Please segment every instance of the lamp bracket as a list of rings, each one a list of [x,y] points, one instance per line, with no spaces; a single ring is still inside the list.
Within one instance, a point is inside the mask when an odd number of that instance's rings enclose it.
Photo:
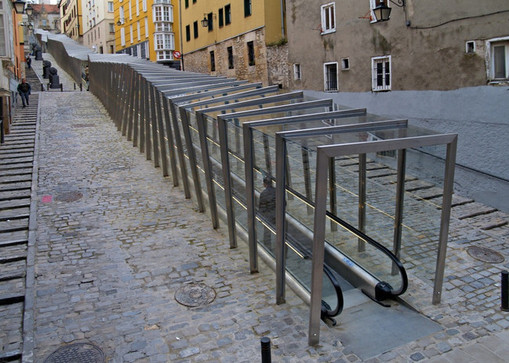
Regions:
[[[405,5],[405,0],[387,0],[390,2],[395,5],[399,7],[405,7],[406,3]]]

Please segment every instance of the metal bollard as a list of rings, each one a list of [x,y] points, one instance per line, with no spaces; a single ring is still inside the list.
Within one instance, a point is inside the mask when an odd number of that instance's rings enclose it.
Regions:
[[[63,91],[63,83],[60,83],[60,87],[62,93]]]
[[[502,271],[501,274],[501,310],[506,312],[509,311],[509,272],[507,271]]]
[[[44,86],[41,82],[41,92],[45,91],[44,90]]]
[[[80,91],[82,91],[83,85],[82,87],[82,83],[80,83]]]
[[[76,83],[74,83],[74,90],[76,90]]]
[[[269,338],[267,337],[262,337],[261,340],[261,353],[262,363],[271,363],[271,343]]]

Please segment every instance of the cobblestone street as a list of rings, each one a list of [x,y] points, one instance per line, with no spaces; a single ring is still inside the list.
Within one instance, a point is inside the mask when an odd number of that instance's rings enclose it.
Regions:
[[[37,203],[37,236],[34,250],[35,282],[32,292],[34,309],[25,313],[32,317],[34,329],[27,336],[33,339],[33,357],[24,357],[24,361],[42,362],[57,349],[71,343],[90,343],[99,348],[109,362],[260,362],[260,337],[267,336],[272,340],[272,361],[277,362],[360,362],[359,354],[343,344],[339,337],[342,317],[338,317],[338,326],[331,328],[322,323],[319,346],[308,347],[308,329],[309,307],[288,288],[285,304],[275,305],[275,277],[273,271],[262,263],[258,274],[249,274],[247,245],[241,242],[237,249],[230,249],[226,228],[214,230],[207,215],[198,213],[182,191],[129,142],[117,130],[98,99],[89,92],[73,91],[73,81],[59,69],[64,91],[39,92],[39,133]],[[431,304],[432,288],[428,281],[409,274],[411,287],[402,299],[440,325],[441,330],[437,333],[387,351],[365,361],[374,362],[405,362],[420,361],[443,362],[505,362],[509,353],[509,313],[500,311],[500,271],[509,269],[509,217],[500,211],[489,215],[478,213],[484,207],[455,195],[442,303],[436,306]],[[185,306],[175,300],[179,288],[204,285],[216,291],[212,302],[198,307]],[[504,259],[498,263],[484,262],[469,255],[467,247],[482,246],[498,252]],[[34,69],[40,71],[40,62],[34,62]]]

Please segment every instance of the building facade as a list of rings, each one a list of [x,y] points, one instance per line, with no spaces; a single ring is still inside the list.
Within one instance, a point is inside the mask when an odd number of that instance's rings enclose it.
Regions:
[[[285,15],[285,1],[222,0],[181,0],[181,6],[182,20],[181,24],[182,34],[182,46],[185,70],[237,78],[257,82],[261,82],[265,85],[279,84],[282,88],[287,86],[287,57]]]
[[[114,0],[84,0],[83,5],[84,12],[83,15],[83,44],[98,53],[115,53],[115,34],[114,11]]]
[[[33,9],[33,13],[30,19],[33,23],[34,28],[38,29],[42,29],[48,31],[57,33],[60,32],[60,11],[57,5],[46,4],[42,3],[43,4],[32,4],[31,6]]]
[[[82,0],[60,0],[58,5],[60,12],[60,21],[61,25],[60,28],[62,33],[66,35],[70,38],[76,41],[81,43],[83,34],[82,4]]]
[[[397,90],[446,90],[504,82],[508,80],[509,64],[509,3],[505,0],[484,0],[481,7],[479,1],[465,0],[460,2],[401,0],[390,1],[386,0],[336,1],[324,0],[313,2],[302,0],[288,0],[287,6],[288,18],[289,61],[292,67],[291,77],[291,87],[324,91],[373,92]],[[377,21],[373,10],[378,6],[391,7],[390,21]]]
[[[179,13],[178,12],[178,2],[174,0],[120,0],[115,2],[115,39],[116,53],[122,53],[160,63],[167,64],[171,67],[180,69]]]

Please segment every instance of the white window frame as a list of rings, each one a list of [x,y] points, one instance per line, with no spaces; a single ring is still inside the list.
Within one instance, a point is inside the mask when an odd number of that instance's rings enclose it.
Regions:
[[[141,39],[141,28],[140,21],[137,21],[137,38],[139,42]]]
[[[119,8],[119,19],[122,24],[124,24],[125,20],[125,14],[124,7],[122,6],[120,7]]]
[[[156,4],[158,5],[153,5],[153,21],[156,22],[173,22],[173,9],[171,5],[161,4]]]
[[[466,41],[465,44],[465,51],[467,54],[471,54],[476,52],[476,45],[475,41]],[[470,47],[471,44],[472,46],[471,50],[469,49]]]
[[[327,62],[323,64],[324,90],[326,92],[335,92],[339,90],[339,71],[338,62]],[[330,65],[335,65],[336,69],[336,78],[335,83],[336,87],[335,88],[331,88],[328,83],[331,83],[329,82],[328,81],[328,66],[332,66]]]
[[[330,2],[332,3],[325,4],[321,6],[321,34],[327,34],[332,33],[336,31],[336,19],[335,6],[335,2]]]
[[[145,12],[147,12],[147,0],[142,0],[142,10]]]
[[[392,86],[392,65],[391,56],[390,55],[386,56],[373,57],[371,60],[372,80],[372,91],[376,92],[383,91],[390,91]],[[382,85],[378,85],[378,64],[381,63],[383,72],[382,77]],[[389,84],[387,85],[386,79],[387,73],[389,76]],[[386,69],[387,65],[388,61],[388,70]]]
[[[123,28],[120,28],[120,34],[121,42],[121,46],[125,46],[126,45],[125,38],[125,28],[121,27]]]
[[[109,13],[113,13],[114,11],[114,2],[112,1],[108,1],[108,11]]]
[[[130,42],[132,45],[133,41],[133,26],[131,23],[130,28]]]
[[[509,80],[509,36],[506,37],[494,38],[487,41],[486,44],[486,62],[487,74],[488,80],[492,82],[505,81]],[[494,49],[498,46],[505,46],[505,68],[506,78],[495,78],[495,66]]]
[[[129,7],[128,11],[129,9],[129,19],[132,20],[132,2],[133,1],[129,0],[128,9]]]
[[[139,0],[135,0],[136,2],[136,15],[139,16],[140,10],[139,4]]]
[[[302,72],[301,65],[296,63],[296,64],[293,65],[293,68],[294,80],[301,80],[302,78]]]
[[[145,17],[145,37],[148,38],[149,36],[149,32],[148,19],[149,18]]]

